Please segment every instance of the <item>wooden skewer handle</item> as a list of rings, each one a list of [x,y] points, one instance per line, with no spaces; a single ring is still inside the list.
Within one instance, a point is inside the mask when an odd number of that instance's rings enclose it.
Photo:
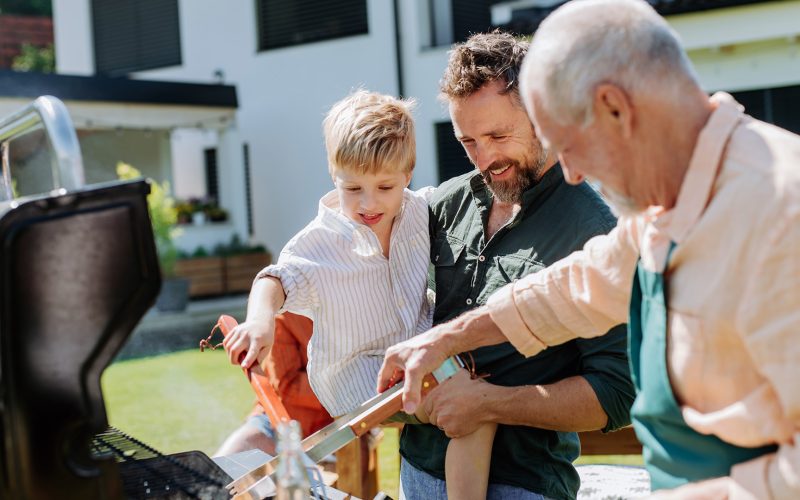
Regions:
[[[402,410],[402,391],[399,391],[391,397],[383,401],[355,419],[349,425],[356,436],[361,436],[370,430],[370,429],[379,425],[393,415]],[[422,395],[423,397],[434,388],[438,385],[436,379],[430,373],[423,378],[422,389]]]
[[[277,430],[279,424],[290,420],[288,413],[275,390],[260,365],[256,362],[249,368],[242,368],[257,396],[258,400],[268,417],[274,429]],[[237,321],[233,317],[226,315],[221,315],[218,321],[219,327],[224,336],[227,336],[232,329],[238,325]],[[241,362],[246,353],[242,353],[238,361]]]

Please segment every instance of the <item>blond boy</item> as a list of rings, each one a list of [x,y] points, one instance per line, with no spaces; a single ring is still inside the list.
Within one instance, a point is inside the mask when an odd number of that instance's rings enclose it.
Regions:
[[[223,341],[232,364],[246,351],[242,366],[247,367],[270,349],[274,336],[274,316],[286,310],[312,318],[314,329],[308,348],[308,377],[313,390],[330,415],[344,415],[375,394],[375,383],[386,348],[431,328],[432,315],[426,292],[430,251],[427,198],[432,187],[415,192],[407,190],[415,163],[414,123],[410,113],[413,103],[360,89],[334,105],[323,122],[329,172],[336,188],[321,198],[317,217],[287,243],[276,264],[266,267],[257,275],[249,298],[247,319]],[[471,470],[472,458],[480,454],[467,450],[448,454],[448,473],[450,469],[450,457],[461,457],[453,470]],[[478,444],[486,457],[483,478],[485,492],[492,433]]]

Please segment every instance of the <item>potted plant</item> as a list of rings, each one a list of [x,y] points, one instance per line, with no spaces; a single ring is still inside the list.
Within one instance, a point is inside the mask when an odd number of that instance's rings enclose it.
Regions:
[[[175,269],[178,253],[174,240],[178,233],[177,225],[177,212],[174,200],[169,193],[169,184],[166,180],[161,184],[151,181],[151,191],[147,198],[148,208],[154,235],[162,276],[162,287],[155,306],[162,311],[180,311],[185,309],[188,302],[188,296],[189,280],[175,276]],[[117,174],[120,179],[127,180],[141,177],[141,173],[134,167],[120,161],[117,165]]]
[[[192,224],[192,216],[194,209],[191,203],[183,200],[175,201],[175,207],[177,215],[177,224]]]
[[[206,214],[209,221],[214,222],[225,222],[228,218],[228,214],[226,210],[221,207],[215,202],[212,202],[206,209]]]

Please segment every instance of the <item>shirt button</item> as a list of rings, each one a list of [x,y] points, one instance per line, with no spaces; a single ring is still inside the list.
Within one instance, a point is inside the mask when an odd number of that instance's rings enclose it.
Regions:
[[[480,255],[478,258],[478,259],[480,262],[484,262],[486,259],[484,255]]]
[[[471,305],[473,302],[471,298],[467,298],[466,300],[466,304],[469,305]]]

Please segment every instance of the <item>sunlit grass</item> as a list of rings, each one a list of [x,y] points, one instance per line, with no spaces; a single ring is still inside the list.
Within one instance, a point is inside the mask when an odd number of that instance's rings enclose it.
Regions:
[[[228,363],[223,351],[200,352],[194,350],[114,363],[104,373],[101,381],[110,424],[146,443],[164,453],[192,450],[199,450],[211,455],[227,434],[243,422],[254,401],[254,395],[241,370]]]
[[[378,456],[379,460],[379,480],[380,490],[392,498],[398,498],[399,484],[400,457],[399,452],[399,431],[395,428],[384,428],[384,436],[379,446]]]

